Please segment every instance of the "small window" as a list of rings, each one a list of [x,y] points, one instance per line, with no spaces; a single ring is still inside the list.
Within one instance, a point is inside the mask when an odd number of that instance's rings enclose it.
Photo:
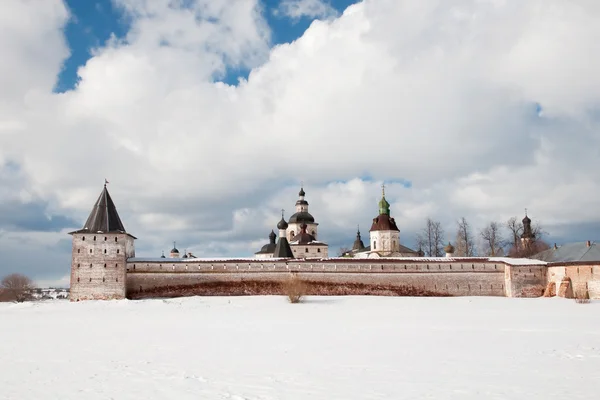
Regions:
[[[308,253],[309,251],[309,249],[307,248],[305,248],[305,252]]]
[[[89,251],[91,255],[92,251],[93,252],[91,248]]]
[[[96,236],[95,237],[94,235],[93,240],[96,241]]]
[[[107,237],[104,237],[104,241],[107,241]]]
[[[85,237],[86,236],[82,237],[82,240],[85,241]]]
[[[117,237],[115,237],[115,242],[117,242]]]
[[[377,249],[376,242],[375,240],[373,243],[373,250],[376,250]]]
[[[104,268],[108,267],[107,266],[107,264],[104,264]]]
[[[77,281],[78,282],[80,282],[80,278],[78,276]]]
[[[89,278],[89,282],[92,282],[92,278]]]
[[[116,279],[116,282],[118,282],[118,276]]]
[[[80,253],[80,249],[77,249],[77,253]]]
[[[105,277],[103,277],[103,282],[105,282]]]
[[[77,264],[77,268],[80,268],[80,264]]]
[[[90,268],[92,268],[92,264],[90,264]]]
[[[118,268],[118,264],[115,264],[115,268]]]
[[[104,248],[104,254],[108,253],[107,252],[106,248],[105,250]]]
[[[120,250],[118,248],[117,251],[116,251],[118,255],[120,252]]]
[[[320,253],[321,251],[320,247],[319,249],[318,247],[317,252]]]

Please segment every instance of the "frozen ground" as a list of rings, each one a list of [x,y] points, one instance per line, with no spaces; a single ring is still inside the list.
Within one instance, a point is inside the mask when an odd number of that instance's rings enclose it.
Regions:
[[[583,305],[564,299],[338,297],[310,297],[305,304],[288,304],[283,297],[198,297],[186,299],[68,303],[60,301],[19,304],[0,304],[0,398],[5,399],[268,399],[554,399],[597,399],[600,392],[600,302]]]

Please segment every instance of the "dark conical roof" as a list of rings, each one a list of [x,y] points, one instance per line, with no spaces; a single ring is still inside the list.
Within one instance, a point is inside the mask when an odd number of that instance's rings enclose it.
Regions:
[[[294,258],[292,250],[286,237],[284,236],[280,236],[274,251],[273,253],[273,257],[276,258]]]
[[[87,232],[92,233],[126,233],[126,231],[116,209],[115,205],[109,193],[105,184],[103,189],[82,229],[73,233],[83,233]]]
[[[361,250],[365,247],[363,242],[361,238],[360,230],[358,228],[357,231],[357,235],[355,241],[354,241],[352,250]]]

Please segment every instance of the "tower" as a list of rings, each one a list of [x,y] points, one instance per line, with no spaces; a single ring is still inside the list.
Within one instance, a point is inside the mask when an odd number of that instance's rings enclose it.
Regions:
[[[274,250],[273,255],[274,258],[294,258],[294,256],[286,236],[286,231],[288,227],[288,223],[284,220],[284,210],[282,210],[282,217],[277,226],[279,233],[279,239]]]
[[[272,258],[275,249],[277,244],[276,243],[276,235],[272,230],[270,234],[269,235],[269,243],[262,246],[261,250],[255,253],[255,257],[258,258]]]
[[[176,242],[173,242],[173,247],[170,252],[170,258],[179,258],[180,254],[177,248],[176,247]]]
[[[530,249],[532,244],[535,240],[535,235],[533,232],[531,225],[531,219],[527,215],[527,209],[525,209],[525,216],[522,221],[523,227],[523,232],[521,235],[521,242],[523,249]]]
[[[379,215],[373,219],[372,225],[370,231],[371,251],[377,252],[381,255],[392,255],[390,254],[400,252],[400,244],[399,237],[400,231],[397,226],[395,220],[390,215],[390,205],[385,197],[385,185],[382,185],[382,197],[378,204],[379,208]]]
[[[365,248],[363,241],[362,242],[360,231],[358,226],[357,229],[356,238],[353,244],[352,250],[356,252],[361,250]]]
[[[300,195],[295,205],[295,213],[290,217],[286,237],[290,240],[301,231],[303,223],[307,225],[307,232],[313,236],[318,241],[318,234],[317,229],[318,225],[315,221],[314,217],[309,213],[308,208],[309,204],[305,198],[306,193],[305,192],[302,185],[298,195]]]
[[[93,299],[122,299],[126,297],[126,262],[128,258],[135,256],[134,237],[125,230],[112,199],[106,187],[106,182],[103,189],[82,229],[69,233],[72,237],[72,259],[70,283],[70,300],[75,301]]]

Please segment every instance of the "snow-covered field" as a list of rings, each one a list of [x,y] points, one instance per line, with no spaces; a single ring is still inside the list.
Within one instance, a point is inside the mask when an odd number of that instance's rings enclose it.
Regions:
[[[310,297],[302,304],[290,304],[282,297],[198,297],[185,299],[70,303],[63,301],[0,305],[0,399],[325,399],[594,399],[600,397],[600,301],[582,305],[566,299],[338,297]]]

